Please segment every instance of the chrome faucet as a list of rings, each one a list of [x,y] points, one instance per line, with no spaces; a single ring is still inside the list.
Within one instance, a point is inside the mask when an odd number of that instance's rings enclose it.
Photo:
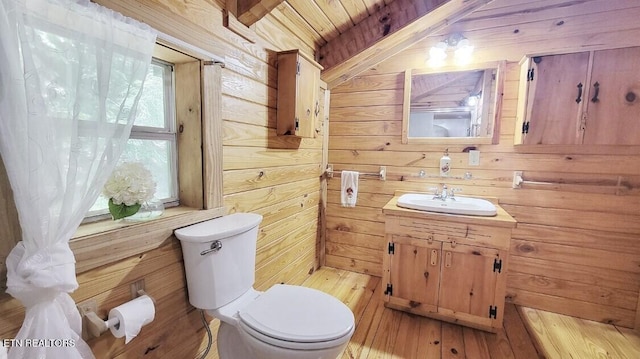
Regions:
[[[444,201],[446,200],[448,195],[447,191],[447,187],[446,184],[441,184],[441,188],[437,187],[433,187],[430,189],[434,190],[434,194],[433,199],[440,199]]]
[[[447,185],[446,184],[442,184],[442,189],[441,191],[440,198],[442,201],[446,201],[448,196],[447,187]]]
[[[458,188],[454,188],[448,189],[448,188],[446,184],[441,184],[441,189],[436,187],[431,189],[435,190],[434,194],[433,199],[439,199],[443,201],[446,201],[447,199],[455,201],[456,200],[455,196],[455,192],[458,192],[462,190]]]

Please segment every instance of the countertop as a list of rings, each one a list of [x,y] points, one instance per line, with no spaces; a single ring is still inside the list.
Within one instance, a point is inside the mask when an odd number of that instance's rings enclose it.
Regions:
[[[495,204],[497,209],[497,214],[494,216],[475,216],[454,214],[440,213],[410,209],[397,206],[398,198],[405,192],[396,192],[394,197],[382,207],[384,215],[392,215],[416,218],[472,224],[484,225],[513,228],[516,226],[516,220],[512,217],[499,205],[495,199],[483,198],[489,200]]]

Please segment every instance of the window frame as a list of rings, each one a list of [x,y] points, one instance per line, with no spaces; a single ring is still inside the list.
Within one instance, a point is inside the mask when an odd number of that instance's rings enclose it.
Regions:
[[[163,73],[163,93],[165,98],[163,99],[164,115],[164,127],[142,126],[133,124],[131,130],[128,140],[146,140],[169,141],[170,145],[170,152],[168,157],[169,167],[172,178],[170,186],[172,195],[171,197],[161,199],[166,208],[180,205],[179,162],[177,126],[176,84],[175,67],[175,63],[158,58],[154,55],[150,63],[162,67]],[[88,212],[83,220],[83,224],[112,218],[106,208],[101,209]],[[161,45],[156,43],[156,47]]]
[[[165,74],[169,80],[164,83],[164,93],[167,98],[164,99],[165,126],[162,130],[158,127],[140,126],[133,124],[129,139],[154,140],[163,140],[172,142],[170,157],[170,170],[173,176],[173,180],[171,185],[174,196],[163,200],[165,207],[170,207],[180,205],[179,196],[180,191],[179,176],[179,162],[177,129],[176,90],[175,63],[158,58],[154,56],[152,62],[163,66]]]
[[[222,95],[222,76],[224,63],[213,60],[215,56],[186,43],[182,46],[173,44],[170,36],[166,41],[159,37],[156,49],[163,53],[169,47],[173,57],[167,58],[176,65],[176,69],[184,68],[188,79],[181,79],[180,71],[176,71],[177,138],[179,149],[180,176],[186,171],[186,178],[180,177],[180,205],[166,210],[162,216],[145,222],[128,222],[105,220],[81,225],[72,238],[69,244],[76,258],[76,273],[80,273],[161,247],[175,240],[173,233],[175,229],[221,216],[226,213],[223,195],[223,162]],[[187,99],[181,86],[190,90],[196,85],[197,89],[192,91],[198,97]],[[197,76],[191,73],[197,69]]]

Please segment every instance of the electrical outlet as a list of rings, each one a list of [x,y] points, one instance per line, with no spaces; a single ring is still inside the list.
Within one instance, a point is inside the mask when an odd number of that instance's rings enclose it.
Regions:
[[[523,171],[514,171],[513,173],[513,177],[512,188],[521,188],[521,185],[523,181],[522,174],[523,176]]]
[[[480,151],[476,150],[470,150],[469,153],[469,165],[472,166],[479,166],[480,162]]]

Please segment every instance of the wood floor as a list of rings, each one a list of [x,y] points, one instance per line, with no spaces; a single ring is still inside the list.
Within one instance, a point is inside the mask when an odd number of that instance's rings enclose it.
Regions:
[[[640,338],[636,332],[626,329],[527,308],[517,308],[513,304],[506,305],[504,329],[495,334],[485,332],[385,308],[382,299],[379,278],[346,271],[322,267],[301,285],[318,289],[336,296],[351,308],[356,318],[356,330],[341,359],[405,358],[428,359],[534,359],[538,358],[559,359],[590,359],[594,358],[621,359],[640,359]],[[207,357],[216,359],[215,342],[212,351]]]
[[[529,330],[535,338],[546,358],[621,358],[635,359],[640,358],[640,334],[630,329],[590,321],[529,308],[519,308],[520,313]]]

